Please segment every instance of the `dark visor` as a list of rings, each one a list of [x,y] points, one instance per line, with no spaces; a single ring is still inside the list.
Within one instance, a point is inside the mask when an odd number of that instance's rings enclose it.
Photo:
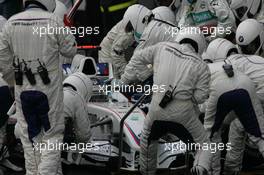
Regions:
[[[257,38],[253,40],[250,44],[246,45],[240,45],[241,50],[244,54],[251,55],[255,54],[258,49],[259,49],[260,45],[260,37],[258,36]]]
[[[130,21],[129,21],[125,28],[125,32],[128,33],[132,32],[134,29]]]

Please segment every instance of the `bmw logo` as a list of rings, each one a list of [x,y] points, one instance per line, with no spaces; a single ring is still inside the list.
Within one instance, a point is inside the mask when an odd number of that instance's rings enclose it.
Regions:
[[[244,37],[243,36],[239,36],[239,42],[243,42],[244,41]]]

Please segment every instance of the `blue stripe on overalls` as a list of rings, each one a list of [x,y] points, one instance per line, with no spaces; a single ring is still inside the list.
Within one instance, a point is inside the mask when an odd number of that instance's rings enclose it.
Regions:
[[[223,94],[219,97],[217,104],[217,109],[215,117],[215,122],[212,128],[211,139],[213,136],[214,132],[217,132],[220,128],[226,116],[229,112],[234,111],[240,121],[245,129],[247,133],[248,133],[256,137],[260,137],[262,136],[261,132],[257,118],[249,93],[244,89],[235,89],[237,90],[230,91]]]
[[[48,116],[49,109],[49,105],[47,97],[45,94],[39,91],[23,91],[20,96],[21,100],[22,110],[26,121],[28,125],[28,132],[30,141],[33,143],[33,138],[37,136],[41,131],[42,127],[46,133],[50,128],[50,124]]]

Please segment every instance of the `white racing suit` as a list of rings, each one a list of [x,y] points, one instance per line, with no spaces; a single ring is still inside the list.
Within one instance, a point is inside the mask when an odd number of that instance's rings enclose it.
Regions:
[[[4,70],[0,68],[0,72],[4,73],[3,74],[3,79],[11,86],[13,86],[14,82],[14,78],[12,68],[10,65],[9,68]],[[5,23],[6,23],[7,20],[2,16],[0,14],[0,33],[2,32],[2,28],[3,28]]]
[[[178,12],[176,16],[176,20],[177,22],[179,27],[190,26],[195,26],[200,27],[200,28],[204,33],[205,34],[210,35],[210,32],[212,37],[225,37],[227,33],[228,34],[235,31],[236,27],[235,18],[226,0],[197,0],[197,2],[193,4],[186,3],[182,5]],[[216,31],[212,30],[216,27],[217,27]]]
[[[88,114],[88,109],[87,104],[82,96],[72,89],[70,88],[64,87],[64,117],[67,118],[71,118],[73,122],[73,126],[76,137],[77,142],[86,143],[90,140],[91,135],[90,126],[90,122]]]
[[[204,129],[195,112],[193,103],[203,103],[208,97],[208,87],[210,79],[210,74],[207,65],[186,45],[180,45],[176,43],[162,42],[139,51],[135,53],[132,59],[130,60],[129,65],[135,67],[136,74],[139,80],[143,81],[148,78],[148,74],[145,74],[145,66],[149,64],[153,64],[154,84],[159,89],[153,90],[153,95],[149,111],[144,123],[140,144],[141,149],[140,158],[140,170],[145,175],[154,175],[156,171],[157,159],[157,149],[158,139],[164,134],[169,132],[174,134],[183,141],[188,142],[195,142],[200,144],[209,143],[209,141]],[[209,168],[211,154],[210,150],[198,150],[195,159],[194,166],[198,165],[208,170]],[[177,87],[173,94],[173,98],[166,108],[161,108],[159,105],[167,90],[172,90],[170,86]],[[126,72],[122,76],[122,80],[126,83],[130,83],[130,80]],[[182,135],[178,133],[183,133]]]
[[[250,56],[251,55],[233,55],[228,58],[228,59],[232,64],[235,68],[244,73],[252,80],[255,85],[257,95],[260,100],[262,104],[262,109],[264,109],[264,60],[262,57],[254,55]],[[247,134],[244,128],[241,123],[237,118],[236,120],[231,123],[229,134],[229,143],[231,143],[231,145],[232,149],[227,152],[225,163],[225,174],[228,174],[228,172],[238,172],[241,170],[242,166],[243,155],[245,150],[245,143],[247,136]],[[263,151],[263,148],[258,148]],[[264,127],[263,125],[260,125],[260,127]],[[262,155],[264,156],[264,154],[262,151]],[[250,139],[252,137],[249,137],[249,141]]]
[[[261,146],[264,152],[264,143],[262,138],[263,136],[263,131],[264,117],[263,111],[261,107],[261,103],[257,97],[256,90],[252,81],[244,74],[234,69],[234,77],[229,78],[222,67],[225,62],[219,62],[217,63],[209,64],[211,72],[210,96],[207,102],[204,123],[205,129],[210,133],[210,137],[212,141],[217,143],[221,142],[221,128],[224,124],[228,124],[232,121],[237,117],[241,122],[246,131],[250,136],[257,146]],[[220,162],[220,151],[218,151],[214,156],[212,163],[212,175],[219,174],[221,169]]]
[[[128,47],[132,45],[135,40],[134,39],[133,33],[126,33],[125,31],[125,27],[122,21],[122,20],[116,24],[108,33],[101,43],[100,45],[101,49],[99,52],[99,62],[104,63],[109,63],[112,65],[113,69],[113,73],[115,78],[121,78],[119,77],[123,74],[126,64],[127,66],[127,62],[125,58],[125,51]]]
[[[75,39],[72,35],[65,32],[54,33],[46,32],[40,36],[40,30],[46,29],[50,27],[56,28],[64,26],[63,21],[58,17],[39,8],[31,8],[10,18],[3,29],[2,35],[0,38],[0,66],[3,70],[13,62],[13,56],[15,56],[15,63],[18,64],[17,60],[20,60],[21,69],[24,70],[26,66],[22,62],[23,59],[27,65],[27,69],[31,69],[37,84],[31,83],[23,72],[23,85],[15,85],[16,114],[21,134],[20,138],[23,144],[26,170],[26,175],[46,174],[55,175],[60,173],[60,148],[59,146],[63,139],[64,124],[63,111],[63,95],[62,82],[63,75],[61,66],[63,60],[59,59],[60,54],[65,57],[73,57],[76,52]],[[37,71],[37,67],[39,67],[40,63],[46,67],[50,81],[50,83],[45,85]]]
[[[135,53],[150,46],[154,45],[160,42],[166,42],[166,41],[170,42],[174,42],[176,38],[178,31],[177,32],[177,27],[172,24],[169,23],[161,20],[155,19],[153,19],[145,28],[139,41],[140,41],[134,52]],[[130,64],[127,64],[125,68],[126,77],[129,77],[130,82],[131,81],[138,81],[135,70],[134,66]],[[152,68],[147,65],[145,71],[146,76],[151,76],[153,73]],[[137,57],[135,57],[130,58],[133,59]]]

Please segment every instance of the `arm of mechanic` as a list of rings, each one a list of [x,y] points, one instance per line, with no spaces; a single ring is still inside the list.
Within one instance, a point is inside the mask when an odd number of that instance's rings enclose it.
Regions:
[[[236,28],[236,22],[235,17],[228,4],[225,0],[211,0],[210,5],[211,8],[210,9],[212,13],[216,16],[218,20],[218,24],[217,26],[218,28],[216,32],[216,36],[219,37],[224,37],[227,35],[225,34],[230,34],[231,32],[235,32]]]
[[[74,133],[75,133],[77,141],[80,142],[88,142],[90,138],[91,134],[90,133],[90,121],[88,117],[88,114],[87,105],[84,100],[80,95],[75,92],[76,93],[72,93],[69,89],[69,92],[66,88],[66,90],[64,90],[64,118],[71,118],[73,122]]]
[[[121,77],[121,81],[127,84],[131,83],[131,82],[136,80],[132,79],[136,76],[138,80],[143,81],[147,79],[153,73],[152,69],[147,68],[146,70],[147,65],[152,64],[152,66],[154,61],[154,57],[156,50],[161,46],[158,44],[153,46],[143,49],[134,53],[134,54],[127,66],[126,66],[124,74]]]
[[[197,68],[197,81],[196,86],[194,92],[194,99],[197,104],[201,104],[205,102],[209,97],[209,92],[208,92],[210,80],[210,72],[209,68],[205,62],[201,62],[199,66]]]
[[[63,20],[58,17],[56,17],[57,25],[56,27],[60,28],[64,27],[64,31],[57,34],[58,35],[58,39],[59,49],[61,55],[67,58],[73,58],[77,51],[76,43],[75,38],[69,31],[71,30],[66,26],[64,26]],[[66,31],[68,32],[65,32]]]
[[[91,133],[90,122],[88,112],[88,108],[87,104],[84,99],[80,96],[78,97],[81,97],[76,99],[78,100],[74,103],[75,105],[75,111],[74,124],[74,128],[76,128],[75,132],[78,141],[86,143],[89,142],[89,141],[91,137]]]
[[[211,85],[210,90],[210,94],[209,98],[206,103],[205,109],[205,113],[204,124],[205,129],[209,130],[211,129],[213,125],[215,120],[215,116],[217,108],[218,94],[216,90],[213,86],[214,85]]]
[[[116,38],[113,42],[113,44],[111,50],[111,56],[113,63],[114,66],[118,72],[119,75],[122,75],[124,72],[125,68],[127,64],[127,62],[125,58],[125,51],[128,47],[132,45],[134,41],[134,38],[132,33],[125,33],[125,31],[120,33],[119,33]]]

